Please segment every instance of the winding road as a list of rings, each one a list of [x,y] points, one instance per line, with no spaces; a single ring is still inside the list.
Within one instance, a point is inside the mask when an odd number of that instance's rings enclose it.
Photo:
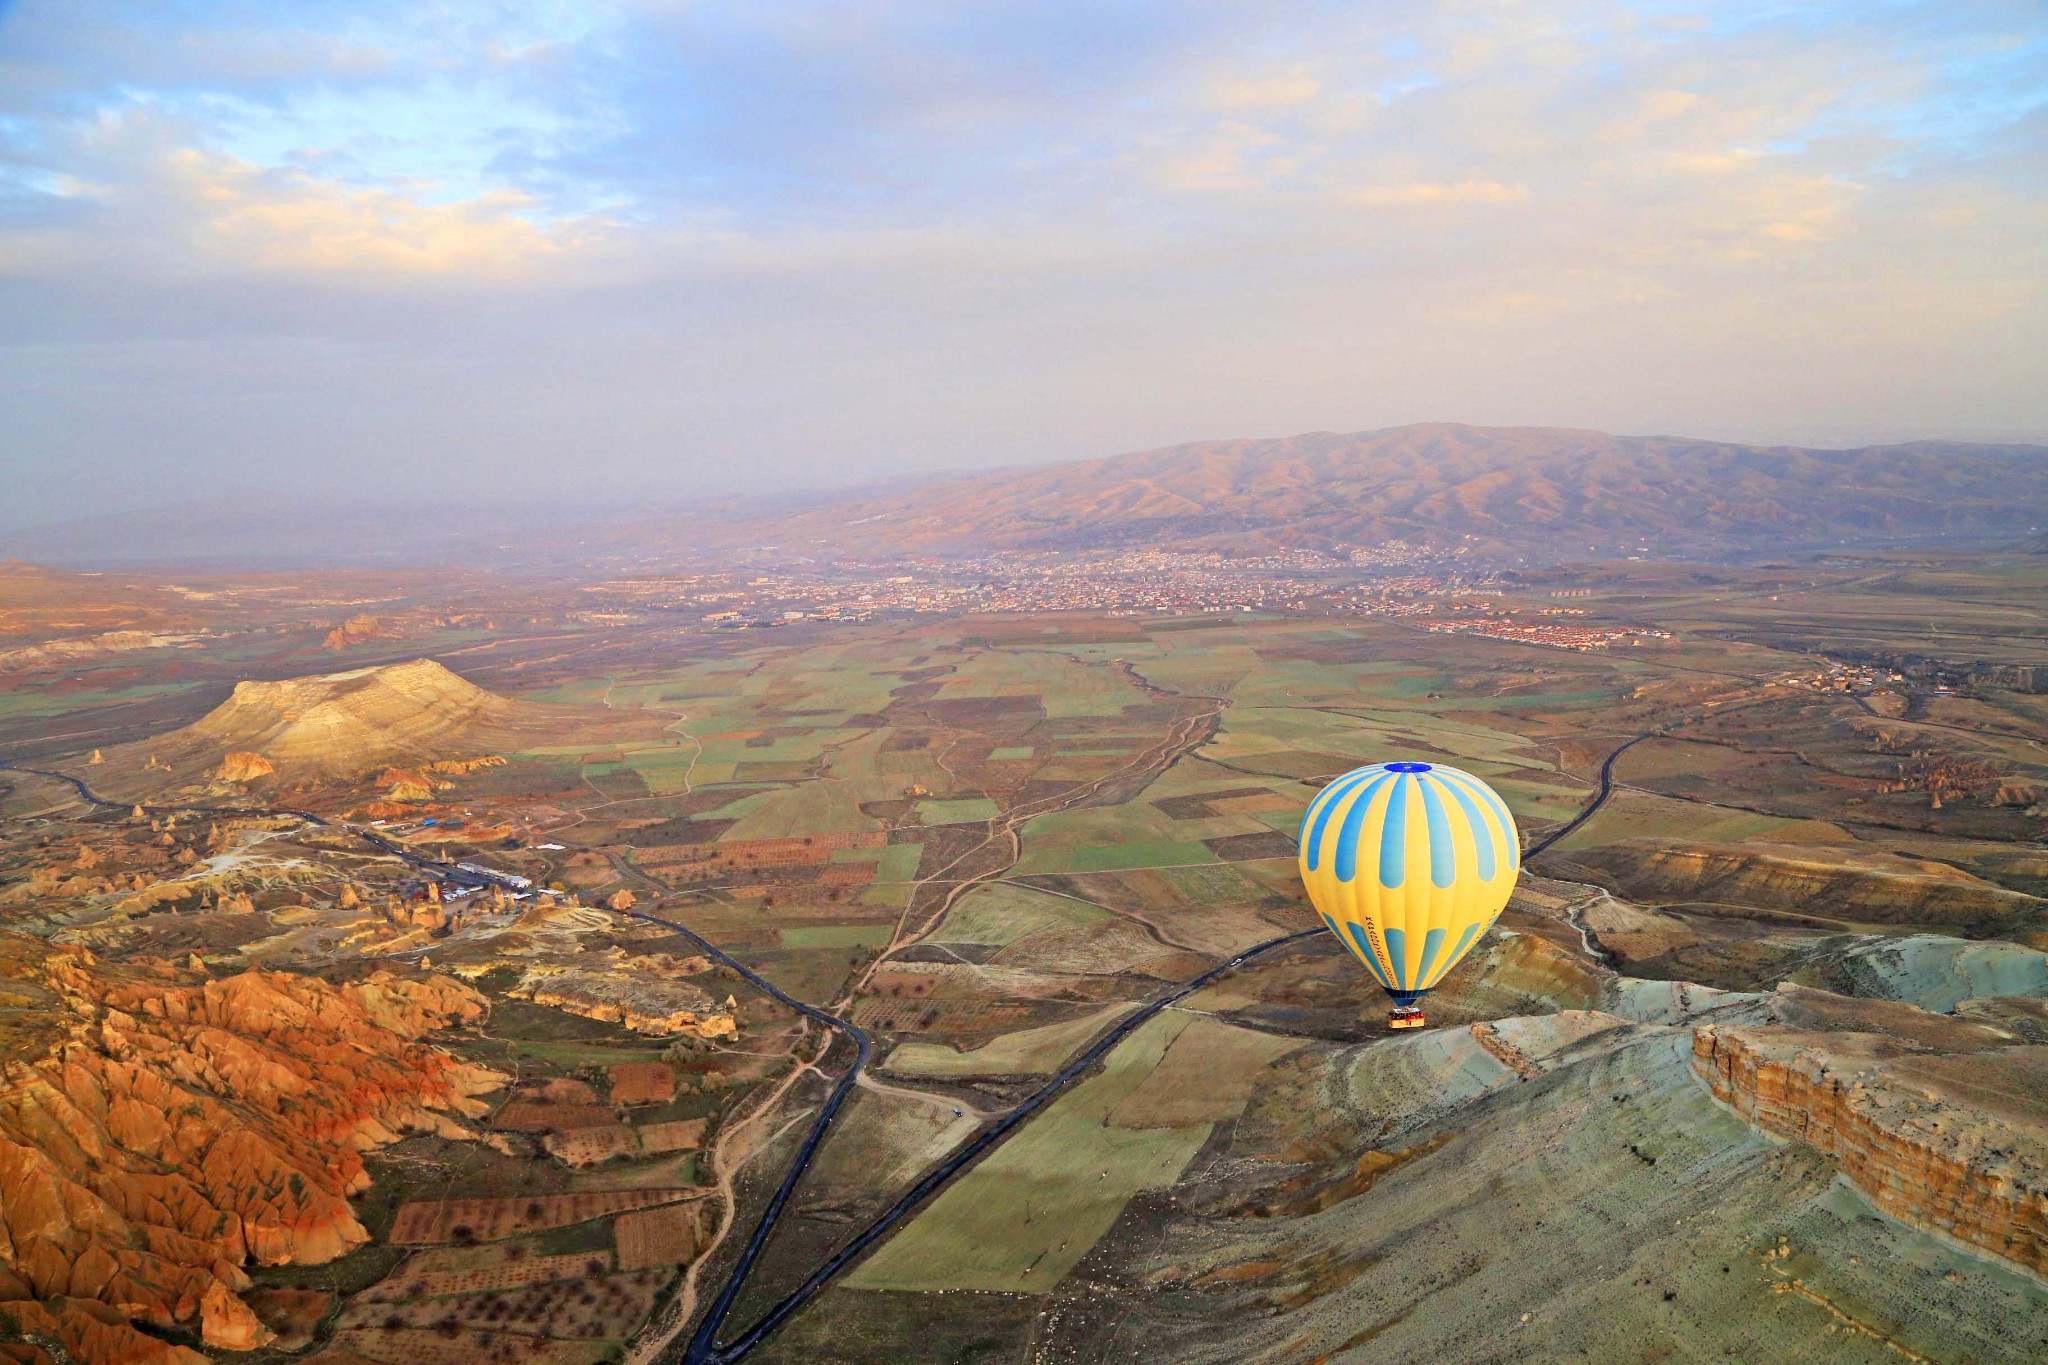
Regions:
[[[629,910],[620,913],[683,934],[699,949],[775,999],[856,1043],[854,1064],[839,1078],[727,1279],[683,1349],[660,1358],[675,1365],[729,1365],[746,1357],[781,1325],[954,1178],[1000,1144],[1147,1022],[1230,972],[1274,950],[1322,934],[1321,926],[1269,939],[1199,975],[1127,1016],[1064,1066],[1046,1084],[988,1126],[952,1156],[939,1164],[819,1265],[801,1284],[774,1304],[760,1319],[727,1342],[718,1339],[758,1260],[848,1096],[872,1057],[873,1041],[867,1033],[846,1019],[795,999],[685,925],[649,913]],[[1612,794],[1614,765],[1624,751],[1662,731],[1636,735],[1614,749],[1601,764],[1599,792],[1575,818],[1530,847],[1524,861],[1560,841],[1598,813]]]
[[[796,1190],[873,1055],[873,1038],[851,1021],[795,998],[684,924],[641,910],[612,912],[683,935],[700,950],[776,1001],[855,1044],[854,1062],[835,1084],[722,1287],[680,1351],[666,1350],[657,1359],[677,1365],[724,1365],[741,1360],[871,1247],[898,1226],[958,1174],[1001,1143],[1148,1021],[1230,972],[1270,952],[1325,932],[1320,927],[1292,932],[1262,942],[1199,975],[1131,1013],[1074,1058],[1038,1090],[990,1124],[870,1222],[755,1323],[729,1342],[717,1340]],[[408,864],[461,883],[487,880],[421,856],[369,831],[300,810],[241,806],[142,806],[146,813],[290,816],[315,826],[344,830]],[[0,761],[0,768],[66,782],[92,805],[129,810],[134,805],[103,798],[73,774]]]
[[[613,912],[676,933],[760,991],[827,1030],[827,1051],[834,1034],[854,1044],[853,1063],[836,1081],[721,1288],[681,1349],[666,1348],[655,1358],[665,1365],[729,1365],[744,1358],[843,1272],[969,1166],[994,1149],[1147,1022],[1227,974],[1275,950],[1323,934],[1320,926],[1268,939],[1193,978],[1127,1016],[1071,1060],[1043,1086],[981,1130],[971,1141],[938,1165],[816,1267],[802,1283],[770,1307],[761,1318],[727,1342],[719,1338],[793,1196],[874,1054],[874,1039],[850,1020],[795,998],[685,924],[650,913],[631,909]],[[414,853],[374,833],[299,810],[215,806],[143,807],[143,811],[295,817],[313,825],[342,829],[409,864],[459,882],[486,880]],[[1601,764],[1599,792],[1576,817],[1535,844],[1524,855],[1525,861],[1553,846],[1598,813],[1612,793],[1614,763],[1628,749],[1662,731],[1637,735],[1612,751]],[[81,779],[70,774],[0,761],[0,767],[66,782],[86,800],[103,808],[128,806],[99,796]]]
[[[1623,743],[1609,753],[1602,764],[1599,775],[1599,789],[1593,800],[1577,815],[1564,825],[1549,833],[1524,852],[1522,862],[1526,863],[1573,833],[1599,812],[1611,795],[1613,788],[1613,768],[1620,755],[1643,741],[1661,736],[1666,732],[1659,730],[1639,734]]]
[[[619,913],[682,933],[716,959],[780,1001],[859,1041],[854,1066],[838,1081],[723,1288],[680,1353],[662,1357],[679,1365],[724,1365],[742,1359],[849,1266],[967,1167],[998,1145],[1149,1020],[1228,973],[1273,950],[1324,933],[1320,926],[1269,939],[1204,972],[1126,1017],[1072,1060],[1045,1084],[936,1167],[821,1264],[797,1288],[773,1305],[763,1317],[727,1343],[716,1339],[797,1185],[813,1160],[843,1102],[871,1057],[872,1039],[856,1025],[790,997],[687,927],[641,911]]]

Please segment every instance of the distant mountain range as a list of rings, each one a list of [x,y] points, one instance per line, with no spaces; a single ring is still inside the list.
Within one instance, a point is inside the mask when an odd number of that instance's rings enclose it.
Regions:
[[[1644,553],[1656,558],[1739,559],[1828,548],[2022,540],[2048,532],[2048,446],[1925,442],[1836,450],[1755,446],[1671,437],[1627,437],[1574,429],[1423,424],[1370,432],[1201,442],[1099,459],[805,494],[804,500],[720,497],[670,512],[656,495],[641,506],[479,504],[445,496],[419,503],[192,507],[33,528],[6,536],[0,551],[64,565],[173,562],[283,566],[459,563],[571,571],[577,566],[652,567],[706,553],[771,559],[971,554],[996,549],[1054,551],[1150,547],[1253,553],[1282,548],[1371,545],[1392,540],[1545,561]]]
[[[1918,443],[1844,450],[1765,447],[1666,437],[1624,437],[1583,430],[1427,424],[1354,434],[1317,433],[1287,438],[1201,442],[1083,462],[1003,471],[863,494],[734,529],[785,551],[955,554],[987,549],[1061,550],[1159,545],[1235,551],[1403,540],[1435,547],[1467,544],[1554,559],[1646,551],[1658,557],[1720,558],[1835,546],[2021,538],[2048,526],[2048,446]]]

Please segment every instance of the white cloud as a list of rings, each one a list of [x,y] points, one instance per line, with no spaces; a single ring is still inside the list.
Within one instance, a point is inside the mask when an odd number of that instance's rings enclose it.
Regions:
[[[374,274],[525,276],[544,263],[601,236],[601,225],[579,221],[538,224],[534,199],[513,190],[494,191],[446,204],[390,190],[346,188],[302,173],[268,171],[225,157],[182,148],[169,157],[165,177],[190,215],[186,228],[196,249],[218,264],[245,263],[259,269]]]
[[[255,38],[99,46],[81,19],[68,65],[0,65],[0,286],[34,303],[0,308],[0,398],[103,461],[160,438],[170,398],[223,450],[290,448],[272,434],[322,402],[338,365],[385,396],[350,439],[397,450],[431,429],[467,468],[576,444],[601,412],[622,478],[828,477],[922,463],[1018,460],[1234,432],[1367,427],[1428,416],[1754,435],[1855,422],[2048,428],[2038,374],[2048,369],[2048,188],[2029,129],[2048,15],[2017,8],[1801,7],[1647,17],[1616,0],[1155,11],[1060,4],[930,10],[855,1],[826,7],[626,7],[592,24],[542,3],[518,32],[463,4],[405,9],[319,44]],[[249,375],[260,353],[270,416],[213,428],[209,373]],[[186,362],[160,384],[134,358],[146,342]],[[467,438],[485,410],[498,414],[490,442]],[[51,419],[69,393],[91,421]],[[458,297],[477,319],[437,328]]]
[[[1454,181],[1415,181],[1399,184],[1357,186],[1338,191],[1334,197],[1342,203],[1370,207],[1428,207],[1458,205],[1526,203],[1532,198],[1527,186],[1505,184],[1497,180],[1468,180]]]
[[[1262,109],[1294,107],[1310,103],[1323,93],[1322,83],[1304,67],[1297,66],[1289,70],[1218,80],[1209,90],[1209,100],[1217,107],[1227,109]]]

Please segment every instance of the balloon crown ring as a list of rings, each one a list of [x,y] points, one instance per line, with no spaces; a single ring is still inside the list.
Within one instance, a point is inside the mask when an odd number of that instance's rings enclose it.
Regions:
[[[1400,773],[1425,773],[1432,770],[1432,764],[1421,762],[1392,762],[1383,766],[1385,771]]]

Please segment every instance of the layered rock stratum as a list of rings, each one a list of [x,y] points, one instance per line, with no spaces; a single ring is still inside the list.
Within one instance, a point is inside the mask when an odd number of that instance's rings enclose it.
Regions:
[[[1807,1143],[1835,1163],[1844,1177],[1882,1211],[1912,1226],[1945,1236],[2038,1274],[2048,1271],[2048,1117],[2037,1098],[2048,1093],[2048,1046],[2007,1046],[2013,1035],[1992,1027],[1927,1016],[1941,1024],[1914,1041],[1883,1033],[1827,1032],[1785,1027],[1702,1027],[1693,1036],[1694,1067],[1721,1101],[1772,1135]]]
[[[1311,1043],[1271,1066],[1243,1115],[1174,1186],[1095,1248],[1087,1288],[1057,1288],[1040,1346],[1059,1359],[1113,1359],[1139,1341],[1157,1357],[1200,1362],[1621,1359],[2038,1360],[2048,1340],[2041,1315],[2042,1192],[2048,1189],[2048,1003],[2031,994],[1974,995],[1944,1015],[1897,1000],[1859,998],[1793,985],[1747,992],[1616,976],[1542,939],[1499,930],[1431,1000],[1432,1029],[1354,1044]],[[1932,942],[1874,965],[1901,994],[1929,989],[1958,960],[1984,983],[2029,988],[2042,955],[2006,945],[1961,944],[1943,956]]]
[[[471,683],[436,662],[423,660],[296,679],[239,682],[228,700],[174,737],[263,754],[273,766],[342,776],[411,759],[442,758],[449,744],[478,729],[514,721],[515,704]]]
[[[295,786],[361,778],[387,769],[422,770],[453,761],[467,772],[466,761],[518,742],[529,728],[578,720],[564,709],[510,701],[472,683],[432,660],[423,660],[282,680],[238,682],[228,699],[186,727],[141,744],[108,751],[98,783],[117,788],[140,783],[147,790],[197,775],[234,784],[270,777]]]
[[[1947,864],[1857,849],[1854,859],[1841,848],[1750,843],[1739,845],[1629,839],[1579,857],[1628,895],[1650,902],[1704,901],[1781,908],[1807,914],[1838,915],[1860,921],[2024,929],[2048,920],[2048,901],[2002,887]]]
[[[347,1200],[370,1183],[362,1155],[411,1131],[468,1136],[463,1120],[484,1112],[478,1097],[504,1080],[420,1041],[428,1032],[482,1015],[484,997],[449,978],[403,979],[382,973],[343,987],[296,975],[253,971],[216,980],[175,968],[108,967],[89,952],[0,935],[9,1062],[0,1071],[0,1319],[82,1361],[196,1363],[204,1357],[141,1329],[196,1328],[207,1346],[240,1350],[266,1343],[270,1333],[236,1295],[248,1285],[245,1264],[325,1263],[370,1240]]]

